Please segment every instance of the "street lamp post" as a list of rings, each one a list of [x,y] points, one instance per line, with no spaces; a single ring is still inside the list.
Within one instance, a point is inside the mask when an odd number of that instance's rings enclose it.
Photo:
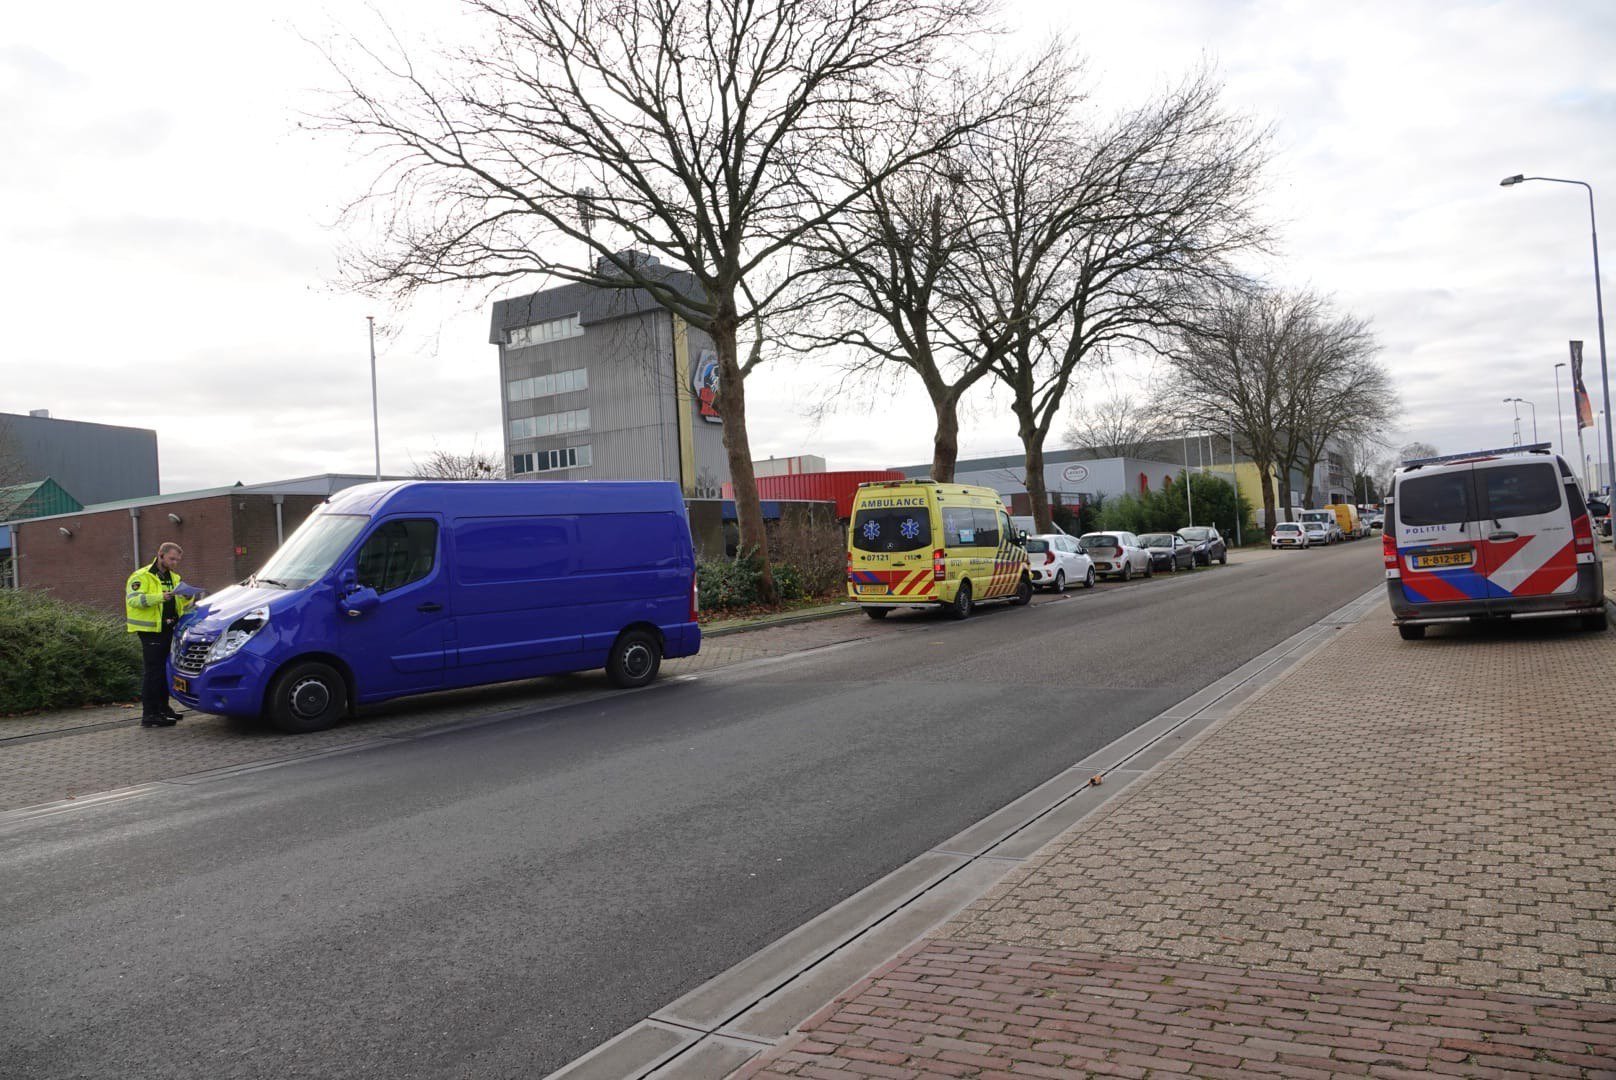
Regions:
[[[1186,492],[1188,520],[1188,525],[1193,526],[1193,498],[1189,467],[1188,442],[1189,434],[1187,430],[1183,435],[1184,467],[1184,480]]]
[[[1581,186],[1586,190],[1588,197],[1596,295],[1596,312],[1600,351],[1601,379],[1605,407],[1604,414],[1605,460],[1616,460],[1616,438],[1612,432],[1612,416],[1605,330],[1603,315],[1602,293],[1594,200],[1591,186],[1584,181],[1517,174],[1501,181],[1501,186],[1513,186],[1529,180],[1570,184]]]
[[[1566,447],[1565,443],[1560,390],[1560,369],[1568,366],[1564,361],[1554,365],[1555,369],[1556,404],[1559,444],[1559,452],[1562,457],[1566,456]]]
[[[379,408],[377,388],[376,359],[374,339],[374,316],[366,316],[369,326],[370,368],[372,387],[373,409],[373,432],[375,452],[375,479],[380,482],[381,476],[381,470],[379,444]]]
[[[1538,431],[1535,418],[1535,404],[1527,399],[1517,397],[1505,399],[1506,402],[1511,402],[1528,404],[1532,411],[1533,439],[1533,443],[1537,444],[1539,440],[1538,435]],[[1516,416],[1516,422],[1517,426],[1516,441],[1518,445],[1520,442],[1518,412],[1517,407]]]

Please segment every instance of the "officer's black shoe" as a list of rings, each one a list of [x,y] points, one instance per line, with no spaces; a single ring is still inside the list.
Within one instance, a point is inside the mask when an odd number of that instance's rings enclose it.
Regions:
[[[165,709],[161,715],[165,718],[175,722],[179,721],[183,715],[170,709]]]
[[[141,718],[141,727],[166,727],[173,726],[177,723],[177,719],[166,716],[149,716]]]

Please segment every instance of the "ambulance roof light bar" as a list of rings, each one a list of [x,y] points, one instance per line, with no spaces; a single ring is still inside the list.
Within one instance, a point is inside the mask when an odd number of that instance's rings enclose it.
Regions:
[[[1552,442],[1542,442],[1533,444],[1519,445],[1502,448],[1473,451],[1455,454],[1431,457],[1409,459],[1402,462],[1404,468],[1418,468],[1424,466],[1524,453],[1535,453],[1548,454],[1552,448]]]

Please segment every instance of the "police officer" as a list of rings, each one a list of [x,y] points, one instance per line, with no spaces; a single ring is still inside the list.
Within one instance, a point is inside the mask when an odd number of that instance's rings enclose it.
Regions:
[[[177,570],[183,551],[175,542],[163,542],[153,562],[134,571],[126,585],[126,618],[128,631],[137,635],[141,645],[143,662],[142,727],[167,727],[176,724],[180,716],[170,708],[166,670],[166,662],[175,624],[193,603],[191,599],[176,592],[181,582]]]

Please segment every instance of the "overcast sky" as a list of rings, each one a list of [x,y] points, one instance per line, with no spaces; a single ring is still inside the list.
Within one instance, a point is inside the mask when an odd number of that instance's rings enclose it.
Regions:
[[[180,1],[157,7],[91,1],[80,5],[13,5],[0,25],[0,225],[6,358],[0,413],[47,408],[57,417],[156,428],[164,492],[333,471],[369,472],[372,462],[366,314],[378,315],[382,468],[401,473],[436,449],[501,451],[497,355],[487,340],[487,303],[449,292],[395,310],[335,288],[338,209],[369,176],[348,145],[298,129],[298,115],[331,80],[307,37],[369,22],[363,5],[299,0],[257,6]],[[1512,441],[1511,396],[1535,401],[1540,436],[1556,438],[1555,369],[1572,337],[1587,341],[1588,385],[1601,407],[1588,208],[1582,188],[1540,183],[1500,189],[1498,179],[1517,172],[1588,180],[1599,190],[1598,210],[1616,234],[1616,2],[1376,3],[1018,0],[1004,14],[1030,41],[1054,29],[1074,36],[1106,101],[1136,103],[1207,56],[1225,79],[1228,103],[1275,127],[1269,210],[1282,232],[1283,252],[1265,268],[1276,284],[1316,287],[1373,323],[1405,410],[1393,444],[1418,439],[1455,451]],[[820,453],[837,469],[928,462],[930,411],[918,386],[895,390],[878,405],[852,400],[816,423],[804,408],[827,382],[823,368],[777,366],[748,380],[754,456]],[[1014,451],[1018,445],[1004,401],[981,396],[966,411],[962,455]],[[411,16],[455,34],[467,27],[451,5],[430,3]]]

